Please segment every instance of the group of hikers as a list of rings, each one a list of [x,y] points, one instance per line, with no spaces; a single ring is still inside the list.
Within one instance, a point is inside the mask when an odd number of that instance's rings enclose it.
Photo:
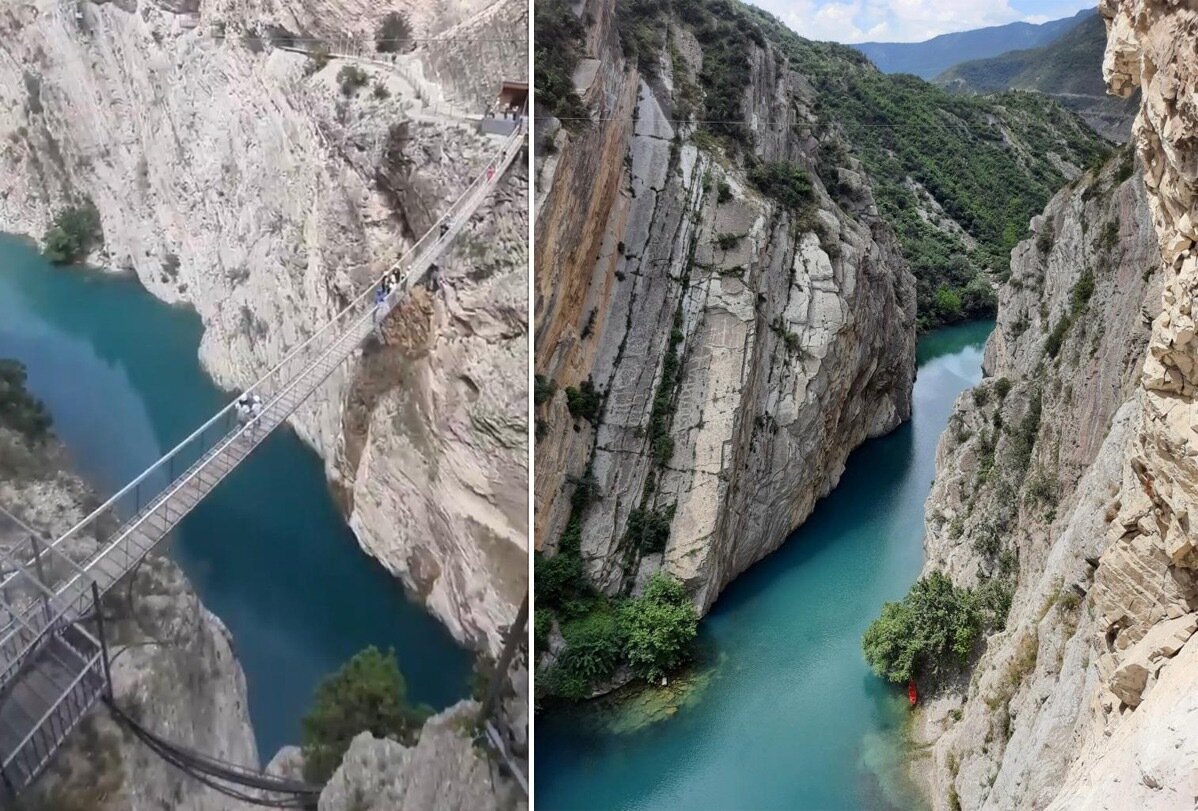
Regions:
[[[238,420],[241,425],[253,424],[252,431],[256,431],[259,424],[256,420],[261,416],[263,409],[262,401],[258,393],[243,393],[236,403],[236,408]]]
[[[383,307],[387,299],[393,291],[398,288],[400,281],[400,274],[397,268],[386,275],[382,280],[380,284],[376,287],[374,299],[375,307],[375,323],[376,327],[380,323],[383,312]]]

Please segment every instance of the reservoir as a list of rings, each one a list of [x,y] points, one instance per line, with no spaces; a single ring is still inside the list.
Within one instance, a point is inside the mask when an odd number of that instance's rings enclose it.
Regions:
[[[701,686],[671,717],[627,731],[612,731],[612,710],[593,705],[537,717],[536,796],[541,811],[586,809],[916,809],[921,802],[906,778],[904,728],[909,712],[906,694],[875,677],[862,657],[861,635],[886,601],[901,600],[921,570],[924,504],[935,475],[935,451],[957,395],[981,380],[982,347],[994,323],[984,322],[939,329],[919,340],[912,419],[886,437],[867,442],[852,454],[840,483],[784,545],[728,586],[699,628]]]
[[[180,564],[207,607],[227,625],[247,680],[251,717],[264,763],[284,744],[300,743],[300,721],[320,680],[364,647],[395,648],[411,699],[440,709],[470,694],[472,658],[425,609],[407,600],[398,581],[361,550],[331,497],[320,458],[288,428],[274,434],[180,525],[163,549]],[[44,261],[31,243],[0,234],[0,355],[26,364],[31,391],[46,403],[76,468],[104,498],[119,489],[229,402],[233,395],[218,389],[198,364],[201,321],[192,311],[163,305],[133,279],[77,268],[57,268]]]

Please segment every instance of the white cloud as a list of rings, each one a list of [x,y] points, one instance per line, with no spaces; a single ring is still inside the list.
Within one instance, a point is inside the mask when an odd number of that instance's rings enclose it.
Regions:
[[[801,35],[812,39],[844,42],[881,41],[916,42],[944,33],[967,30],[1022,20],[1037,22],[1064,17],[1093,4],[1095,0],[1016,0],[1017,9],[1010,0],[753,0],[754,4],[773,13]]]

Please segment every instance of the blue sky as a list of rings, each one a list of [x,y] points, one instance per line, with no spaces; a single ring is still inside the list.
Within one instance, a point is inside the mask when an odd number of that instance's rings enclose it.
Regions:
[[[813,39],[844,42],[881,41],[913,42],[924,40],[939,34],[1019,21],[1042,22],[1072,15],[1081,9],[1096,7],[1096,0],[748,0],[754,4],[773,13],[801,35]]]

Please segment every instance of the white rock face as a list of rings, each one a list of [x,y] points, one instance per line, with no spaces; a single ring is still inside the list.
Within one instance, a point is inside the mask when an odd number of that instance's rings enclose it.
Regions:
[[[527,808],[527,803],[514,781],[498,771],[498,765],[473,744],[468,731],[479,706],[470,702],[462,702],[429,719],[422,728],[418,743],[410,748],[388,739],[376,739],[367,731],[354,739],[341,764],[322,793],[319,802],[319,811],[413,811],[470,809],[480,811],[504,811]]]
[[[746,122],[776,122],[759,128],[745,148],[764,162],[793,160],[812,178],[814,204],[808,218],[764,195],[689,132],[675,133],[678,88],[696,82],[702,51],[686,31],[671,31],[680,55],[651,82],[625,63],[612,21],[614,3],[588,5],[587,50],[600,62],[581,66],[574,79],[597,118],[612,122],[557,136],[558,153],[539,163],[536,246],[536,371],[556,385],[556,393],[538,409],[536,543],[550,552],[560,543],[581,480],[594,496],[579,514],[582,553],[590,579],[608,594],[636,592],[659,569],[679,577],[702,613],[732,579],[779,546],[838,481],[849,452],[867,438],[888,432],[909,415],[913,374],[915,285],[890,229],[879,220],[867,185],[834,202],[813,171],[818,142],[795,135],[806,116],[814,117],[811,86],[772,50],[752,49],[753,81],[746,92]],[[648,513],[670,528],[664,549],[643,548],[627,529]],[[572,418],[567,390],[589,382],[604,396],[601,413]]]
[[[1126,96],[1139,87],[1144,101],[1133,132],[1139,172],[1112,192],[1103,177],[1059,194],[1032,227],[1055,237],[1045,258],[1030,239],[1013,252],[1012,281],[1000,296],[999,327],[987,348],[987,371],[1013,383],[995,405],[995,383],[984,384],[984,396],[963,396],[939,450],[937,481],[928,505],[928,567],[947,570],[962,585],[1005,575],[1014,579],[1014,604],[1005,630],[989,638],[967,686],[946,690],[923,709],[920,736],[935,744],[929,769],[930,797],[937,808],[1190,809],[1198,802],[1198,649],[1194,644],[1198,598],[1198,540],[1190,521],[1198,502],[1198,407],[1194,402],[1197,353],[1191,311],[1198,287],[1198,264],[1193,227],[1198,181],[1198,11],[1190,3],[1161,0],[1105,0],[1100,5],[1109,33],[1104,72],[1112,92]],[[1022,444],[1013,438],[993,440],[996,409],[1004,426],[1027,425],[1033,445],[1016,479],[1003,475],[1001,461]],[[1080,279],[1088,272],[1094,283],[1080,311],[1075,309]],[[1007,574],[988,548],[1017,554],[1015,566]],[[1043,405],[1038,421],[1022,423],[1037,395]],[[1157,245],[1150,257],[1141,236],[1150,234]],[[967,491],[987,471],[975,493]],[[1106,211],[1093,209],[1106,196]]]
[[[132,270],[158,298],[195,307],[205,326],[200,359],[219,384],[234,390],[251,382],[324,322],[401,255],[413,238],[430,226],[497,148],[492,141],[423,113],[410,85],[384,68],[369,67],[367,86],[346,97],[338,87],[338,61],[317,72],[306,57],[273,49],[262,35],[268,24],[329,37],[353,19],[352,33],[369,34],[390,8],[407,9],[418,32],[438,33],[479,10],[479,2],[429,7],[355,0],[313,0],[274,12],[247,0],[81,4],[82,19],[55,0],[39,0],[0,7],[0,228],[41,236],[57,208],[89,196],[100,209],[106,240],[101,265]],[[520,601],[511,562],[527,550],[526,508],[516,509],[511,494],[527,480],[525,426],[527,308],[515,278],[526,264],[526,248],[512,239],[527,223],[526,179],[517,171],[504,180],[504,199],[474,221],[468,245],[447,259],[443,294],[422,350],[378,369],[388,377],[373,380],[368,356],[339,370],[296,414],[292,425],[321,454],[363,546],[422,595],[457,638],[493,654]],[[424,422],[396,419],[401,380],[420,380]],[[453,461],[432,469],[410,463],[418,438],[405,432],[420,430]],[[472,68],[499,77],[507,54],[481,58]],[[374,392],[367,411],[350,414],[349,399],[366,388]],[[416,116],[406,135],[391,126]],[[476,494],[472,502],[455,501],[464,491]],[[400,144],[409,162],[396,160]]]

